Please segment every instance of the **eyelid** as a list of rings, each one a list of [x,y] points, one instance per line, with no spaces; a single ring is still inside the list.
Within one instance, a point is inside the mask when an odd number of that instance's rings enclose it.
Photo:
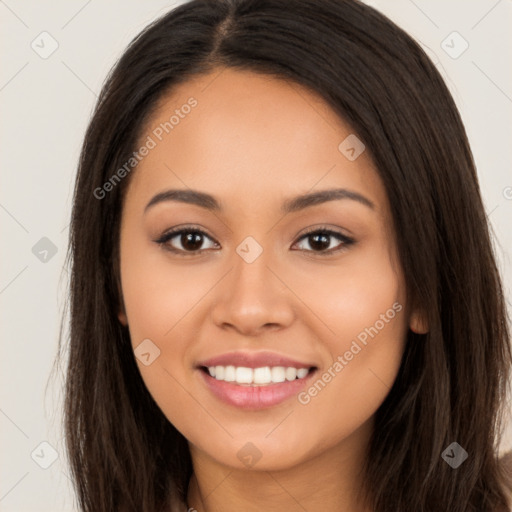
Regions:
[[[308,228],[299,235],[299,239],[307,235],[318,232],[327,233],[340,236],[346,239],[352,239],[352,236],[348,234],[342,232],[341,228],[335,228],[325,225],[319,224],[321,225],[316,225]]]

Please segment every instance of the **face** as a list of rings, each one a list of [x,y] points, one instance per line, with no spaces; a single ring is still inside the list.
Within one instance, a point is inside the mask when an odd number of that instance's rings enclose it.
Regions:
[[[258,469],[273,470],[294,466],[343,445],[363,432],[369,433],[373,415],[387,395],[399,369],[406,332],[414,319],[407,311],[404,284],[396,252],[391,218],[385,191],[367,151],[362,151],[349,126],[340,120],[318,96],[293,83],[249,72],[223,69],[180,85],[161,101],[140,140],[140,160],[132,174],[123,205],[120,245],[120,268],[124,309],[118,319],[128,326],[139,369],[150,393],[171,423],[188,439],[192,450],[225,465],[242,468],[254,464]]]

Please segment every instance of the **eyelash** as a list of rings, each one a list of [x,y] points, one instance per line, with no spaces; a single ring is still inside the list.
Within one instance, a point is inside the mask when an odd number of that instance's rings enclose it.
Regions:
[[[174,228],[164,233],[161,237],[153,241],[163,248],[181,257],[194,256],[201,252],[201,249],[194,251],[186,251],[171,247],[168,242],[177,236],[187,233],[191,233],[200,234],[208,238],[213,239],[206,232],[198,228],[191,226],[186,226],[184,227]],[[311,252],[322,256],[326,256],[346,250],[349,246],[355,243],[355,240],[341,233],[327,228],[322,227],[318,228],[314,228],[302,235],[297,241],[297,243],[315,234],[322,234],[338,238],[342,243],[340,248],[333,250],[332,249],[323,251],[305,250],[305,252]]]

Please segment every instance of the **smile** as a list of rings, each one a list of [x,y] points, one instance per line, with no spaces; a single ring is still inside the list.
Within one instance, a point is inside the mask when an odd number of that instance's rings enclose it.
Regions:
[[[225,404],[241,409],[255,411],[270,408],[278,405],[295,396],[306,388],[319,370],[316,366],[307,367],[303,365],[299,367],[289,366],[257,366],[252,368],[248,366],[222,365],[201,366],[197,368],[200,379],[214,398]]]
[[[232,365],[225,366],[217,365],[219,366],[202,367],[207,370],[210,376],[219,381],[230,382],[243,386],[265,386],[304,378],[309,374],[310,368],[301,368],[278,366],[271,367],[267,366],[252,368],[240,366],[236,367]]]

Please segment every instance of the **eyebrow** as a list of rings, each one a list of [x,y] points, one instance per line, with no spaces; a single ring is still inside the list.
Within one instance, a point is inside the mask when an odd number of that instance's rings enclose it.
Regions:
[[[281,208],[281,213],[286,214],[291,213],[330,201],[347,199],[355,201],[366,206],[371,209],[375,209],[374,203],[364,196],[354,191],[342,188],[330,189],[303,194],[284,201]],[[195,205],[206,209],[210,211],[221,212],[222,208],[216,198],[209,194],[191,189],[172,189],[156,194],[149,202],[146,206],[144,212],[145,213],[152,207],[157,204],[169,201],[175,201]]]

